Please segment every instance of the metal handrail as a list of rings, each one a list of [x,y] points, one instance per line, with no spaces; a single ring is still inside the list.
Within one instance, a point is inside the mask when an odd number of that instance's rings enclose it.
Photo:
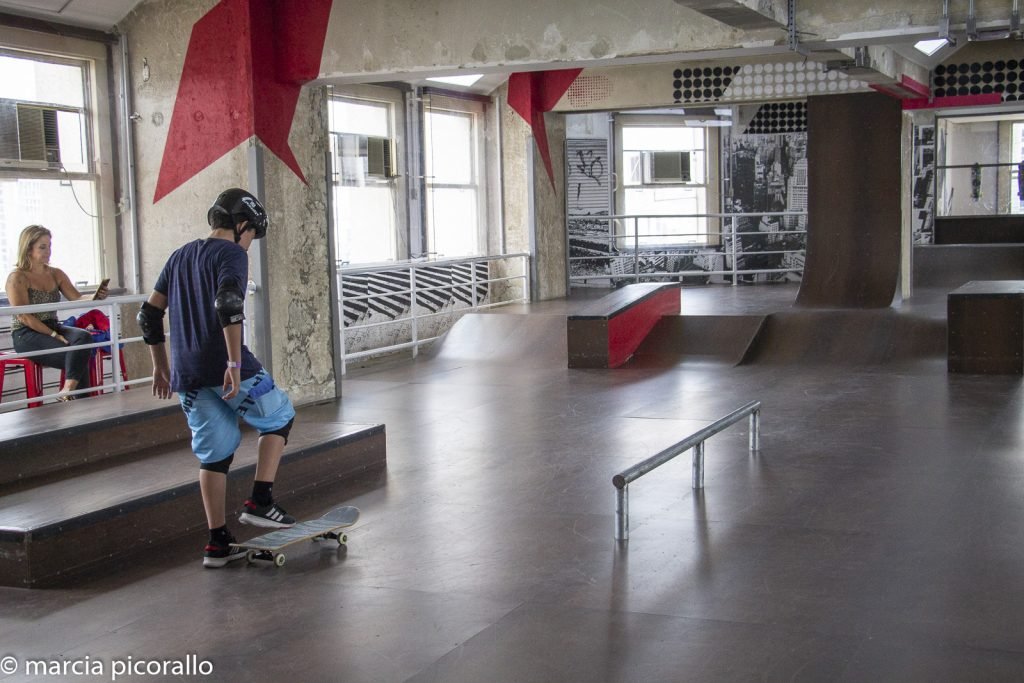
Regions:
[[[104,309],[110,321],[109,340],[49,350],[4,354],[3,359],[19,359],[83,349],[110,348],[113,379],[111,383],[68,392],[69,396],[90,393],[98,390],[111,389],[118,392],[131,385],[151,382],[152,376],[135,380],[125,381],[121,378],[120,354],[113,352],[123,344],[141,341],[142,337],[122,337],[118,311],[122,305],[140,303],[149,299],[147,294],[112,296],[101,300],[88,299],[21,306],[0,306],[0,317],[62,310],[95,308]],[[42,402],[46,397],[26,398],[21,400],[4,402],[4,408],[18,408],[28,404]]]
[[[775,255],[785,258],[789,254],[803,254],[807,249],[783,249],[767,251],[741,251],[740,238],[749,235],[806,235],[807,230],[779,230],[770,232],[739,230],[738,219],[749,217],[807,217],[807,211],[785,211],[779,212],[677,214],[568,215],[566,220],[583,220],[608,223],[608,235],[592,235],[587,238],[607,243],[610,250],[619,241],[622,254],[590,254],[582,256],[569,256],[566,262],[602,260],[633,260],[633,273],[600,273],[569,276],[569,282],[597,279],[611,280],[628,278],[640,283],[643,278],[678,278],[692,276],[730,275],[733,285],[738,285],[740,275],[801,273],[803,267],[789,267],[749,269],[739,267],[740,256],[754,256]],[[732,268],[714,270],[660,271],[641,273],[640,263],[641,255],[672,256],[668,253],[657,253],[669,249],[695,249],[709,248],[715,249],[710,254],[727,258],[731,257]],[[640,221],[647,219],[687,219],[706,218],[728,219],[728,227],[721,226],[704,232],[675,232],[640,235]],[[641,239],[648,241],[659,238],[675,238],[688,236],[703,237],[703,242],[641,245]],[[631,221],[634,227],[631,232],[618,232],[613,221]],[[716,235],[721,243],[713,246],[708,239]],[[731,239],[731,244],[725,244],[725,239]],[[632,238],[632,247],[627,243]]]
[[[415,304],[420,294],[463,288],[470,289],[473,301],[468,307],[458,309],[458,313],[463,313],[517,303],[529,302],[531,298],[529,253],[517,253],[433,260],[413,260],[353,266],[338,263],[336,267],[337,274],[341,281],[354,275],[365,275],[400,272],[409,274],[408,285],[398,289],[350,296],[344,296],[344,286],[340,288],[340,304],[342,312],[348,302],[366,301],[398,295],[407,295],[414,304],[410,306],[409,315],[399,319],[347,325],[342,322],[338,334],[342,375],[346,374],[348,361],[411,348],[413,357],[417,356],[420,347],[437,340],[439,336],[420,338],[419,321],[451,315],[455,311],[446,311],[434,313],[419,313]],[[434,285],[420,284],[418,271],[428,269],[443,268],[461,264],[487,263],[493,261],[507,261],[522,258],[523,266],[520,274],[482,279],[478,279],[475,267],[470,271],[470,282],[456,284]],[[346,333],[397,324],[410,324],[411,341],[379,346],[356,352],[346,351]],[[523,283],[523,296],[513,300],[484,304],[477,300],[477,286],[487,285],[521,279]]]
[[[789,211],[787,212],[751,212],[717,213],[679,214],[626,214],[604,215],[578,214],[570,214],[567,218],[594,219],[622,219],[645,218],[687,218],[720,217],[752,217],[775,216],[801,216],[806,215],[806,211]]]
[[[502,260],[530,256],[527,252],[512,253],[484,256],[429,260],[423,259],[417,259],[398,261],[388,261],[371,264],[366,264],[355,266],[342,262],[336,264],[337,270],[346,275],[383,272],[396,270],[419,269],[479,262],[483,261]]]
[[[692,489],[702,489],[704,478],[704,441],[749,415],[749,451],[756,451],[760,450],[760,401],[752,401],[655,455],[615,475],[611,481],[616,489],[615,540],[628,540],[628,484],[673,459],[688,449],[693,448],[692,471]]]

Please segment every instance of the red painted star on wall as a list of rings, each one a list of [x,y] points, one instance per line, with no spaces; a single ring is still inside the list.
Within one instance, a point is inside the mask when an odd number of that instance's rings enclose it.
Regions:
[[[544,117],[544,113],[553,108],[580,74],[583,69],[565,69],[511,74],[509,81],[507,101],[509,105],[531,126],[536,144],[545,166],[550,181],[554,189],[554,177]]]
[[[287,141],[302,84],[318,75],[333,0],[222,0],[193,26],[153,199],[155,203],[254,134],[305,182],[304,175]]]

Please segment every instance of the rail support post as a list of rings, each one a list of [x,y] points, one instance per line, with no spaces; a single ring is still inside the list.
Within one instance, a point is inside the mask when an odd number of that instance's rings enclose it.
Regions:
[[[616,541],[628,541],[628,485],[625,485],[620,488],[616,488],[615,536]]]
[[[749,451],[759,451],[760,449],[759,445],[760,441],[759,437],[760,425],[759,408],[750,414],[749,419]]]
[[[704,486],[704,442],[702,441],[694,445],[692,452],[692,489],[702,489]]]

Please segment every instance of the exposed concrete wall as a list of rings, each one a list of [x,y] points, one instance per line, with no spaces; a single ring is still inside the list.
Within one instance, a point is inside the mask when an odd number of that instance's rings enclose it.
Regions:
[[[325,156],[328,148],[326,95],[323,88],[307,87],[301,93],[289,142],[306,176],[307,186],[272,154],[265,154],[265,201],[271,210],[272,226],[266,238],[269,272],[271,343],[275,377],[288,388],[293,401],[301,403],[334,397],[332,310],[335,306],[330,290],[329,233],[327,214],[327,184],[325,174]]]
[[[815,41],[840,39],[846,37],[858,38],[863,41],[875,33],[892,35],[911,34],[920,29],[937,27],[942,18],[942,3],[937,0],[901,0],[897,2],[881,2],[877,0],[850,0],[842,3],[831,0],[800,0],[797,4],[796,26],[798,30],[812,34]],[[976,0],[976,14],[980,27],[999,22],[1005,24],[1009,17],[1012,3],[1001,0]],[[954,30],[963,27],[967,17],[967,2],[952,2],[951,7],[951,23]]]
[[[745,34],[668,0],[640,0],[628,6],[614,0],[525,0],[516,4],[491,0],[446,0],[438,2],[417,2],[413,0],[383,0],[371,2],[335,1],[332,11],[321,69],[323,78],[344,78],[369,81],[404,73],[498,67],[504,70],[521,70],[563,62],[592,62],[624,57],[681,52],[737,45]]]
[[[534,154],[534,216],[536,236],[538,286],[537,299],[542,300],[565,297],[567,293],[566,248],[565,171],[565,115],[547,114],[546,119],[554,178],[553,187],[539,154]]]
[[[269,269],[266,276],[270,300],[271,370],[280,385],[289,390],[295,403],[303,403],[334,395],[332,359],[324,155],[327,143],[323,95],[319,88],[306,88],[300,97],[289,141],[309,183],[305,185],[273,153],[264,153],[265,202],[273,225],[266,241]],[[142,118],[134,124],[141,272],[144,291],[150,290],[169,254],[184,242],[207,236],[206,211],[223,188],[250,185],[248,150],[254,139],[243,143],[154,204],[153,198],[193,24],[215,5],[217,0],[157,0],[140,5],[118,26],[127,39],[132,73],[131,92],[133,108]],[[143,59],[148,66],[148,80],[144,79]]]
[[[472,71],[521,71],[554,65],[600,66],[614,60],[653,61],[654,57],[734,50],[739,47],[762,50],[787,47],[783,0],[736,0],[736,7],[748,7],[775,20],[779,28],[746,31],[734,28],[679,3],[666,0],[639,0],[627,6],[612,0],[525,0],[516,4],[492,0],[446,0],[426,3],[413,0],[383,0],[372,3],[337,0],[333,5],[320,77],[352,82],[381,80],[403,74]],[[937,0],[906,0],[898,3],[873,0],[799,0],[796,21],[803,42],[817,50],[934,36],[942,16],[942,3]],[[976,0],[978,28],[1008,24],[1011,4],[1005,0]],[[952,29],[962,30],[966,21],[966,3],[953,3]]]
[[[507,103],[508,88],[506,83],[496,93],[496,99],[500,104],[501,132],[501,148],[503,175],[501,180],[503,187],[504,240],[507,253],[528,252],[530,245],[529,222],[529,175],[527,171],[528,145],[532,143],[529,126]]]
[[[556,192],[552,187],[542,160],[534,147],[532,172],[533,214],[535,237],[534,269],[537,275],[532,296],[538,300],[563,297],[566,293],[566,227],[564,192],[564,168],[565,126],[564,115],[546,114],[546,120]],[[506,248],[508,252],[530,251],[530,176],[527,172],[531,148],[534,144],[530,128],[522,118],[509,107],[503,105],[501,112],[502,122],[503,186]],[[507,102],[507,86],[503,86],[497,94],[502,103]]]
[[[220,189],[244,181],[246,177],[246,157],[244,148],[233,151],[203,171],[189,183],[173,192],[156,205],[152,202],[180,79],[192,24],[216,4],[216,0],[159,0],[140,5],[121,23],[120,30],[127,40],[132,77],[130,85],[133,110],[142,117],[133,124],[140,240],[141,280],[145,292],[151,289],[168,255],[183,242],[207,235],[206,211]],[[148,66],[148,81],[145,77],[144,63]]]

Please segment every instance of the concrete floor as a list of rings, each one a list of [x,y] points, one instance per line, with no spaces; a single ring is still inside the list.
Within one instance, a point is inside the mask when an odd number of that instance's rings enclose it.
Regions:
[[[725,366],[569,371],[538,345],[538,352],[480,360],[464,337],[414,361],[407,358],[349,371],[343,400],[318,407],[325,418],[387,423],[388,473],[291,507],[306,515],[341,504],[359,505],[363,514],[344,552],[310,546],[293,551],[282,570],[237,564],[216,572],[200,566],[201,539],[185,539],[139,557],[137,566],[60,590],[0,589],[0,657],[100,661],[109,680],[113,660],[175,660],[192,653],[212,664],[214,680],[371,681],[928,681],[1024,679],[1024,421],[1020,377],[948,376],[943,363],[858,368]],[[691,491],[688,454],[632,484],[629,544],[613,541],[614,473],[663,449],[752,398],[763,400],[761,452],[748,453],[745,422],[708,441],[704,491]],[[788,307],[796,288],[717,288],[683,291],[684,312],[754,312]],[[574,300],[536,305],[530,316],[558,318],[577,304]],[[914,304],[928,315],[940,310],[936,301]],[[27,679],[22,669],[4,681]]]

